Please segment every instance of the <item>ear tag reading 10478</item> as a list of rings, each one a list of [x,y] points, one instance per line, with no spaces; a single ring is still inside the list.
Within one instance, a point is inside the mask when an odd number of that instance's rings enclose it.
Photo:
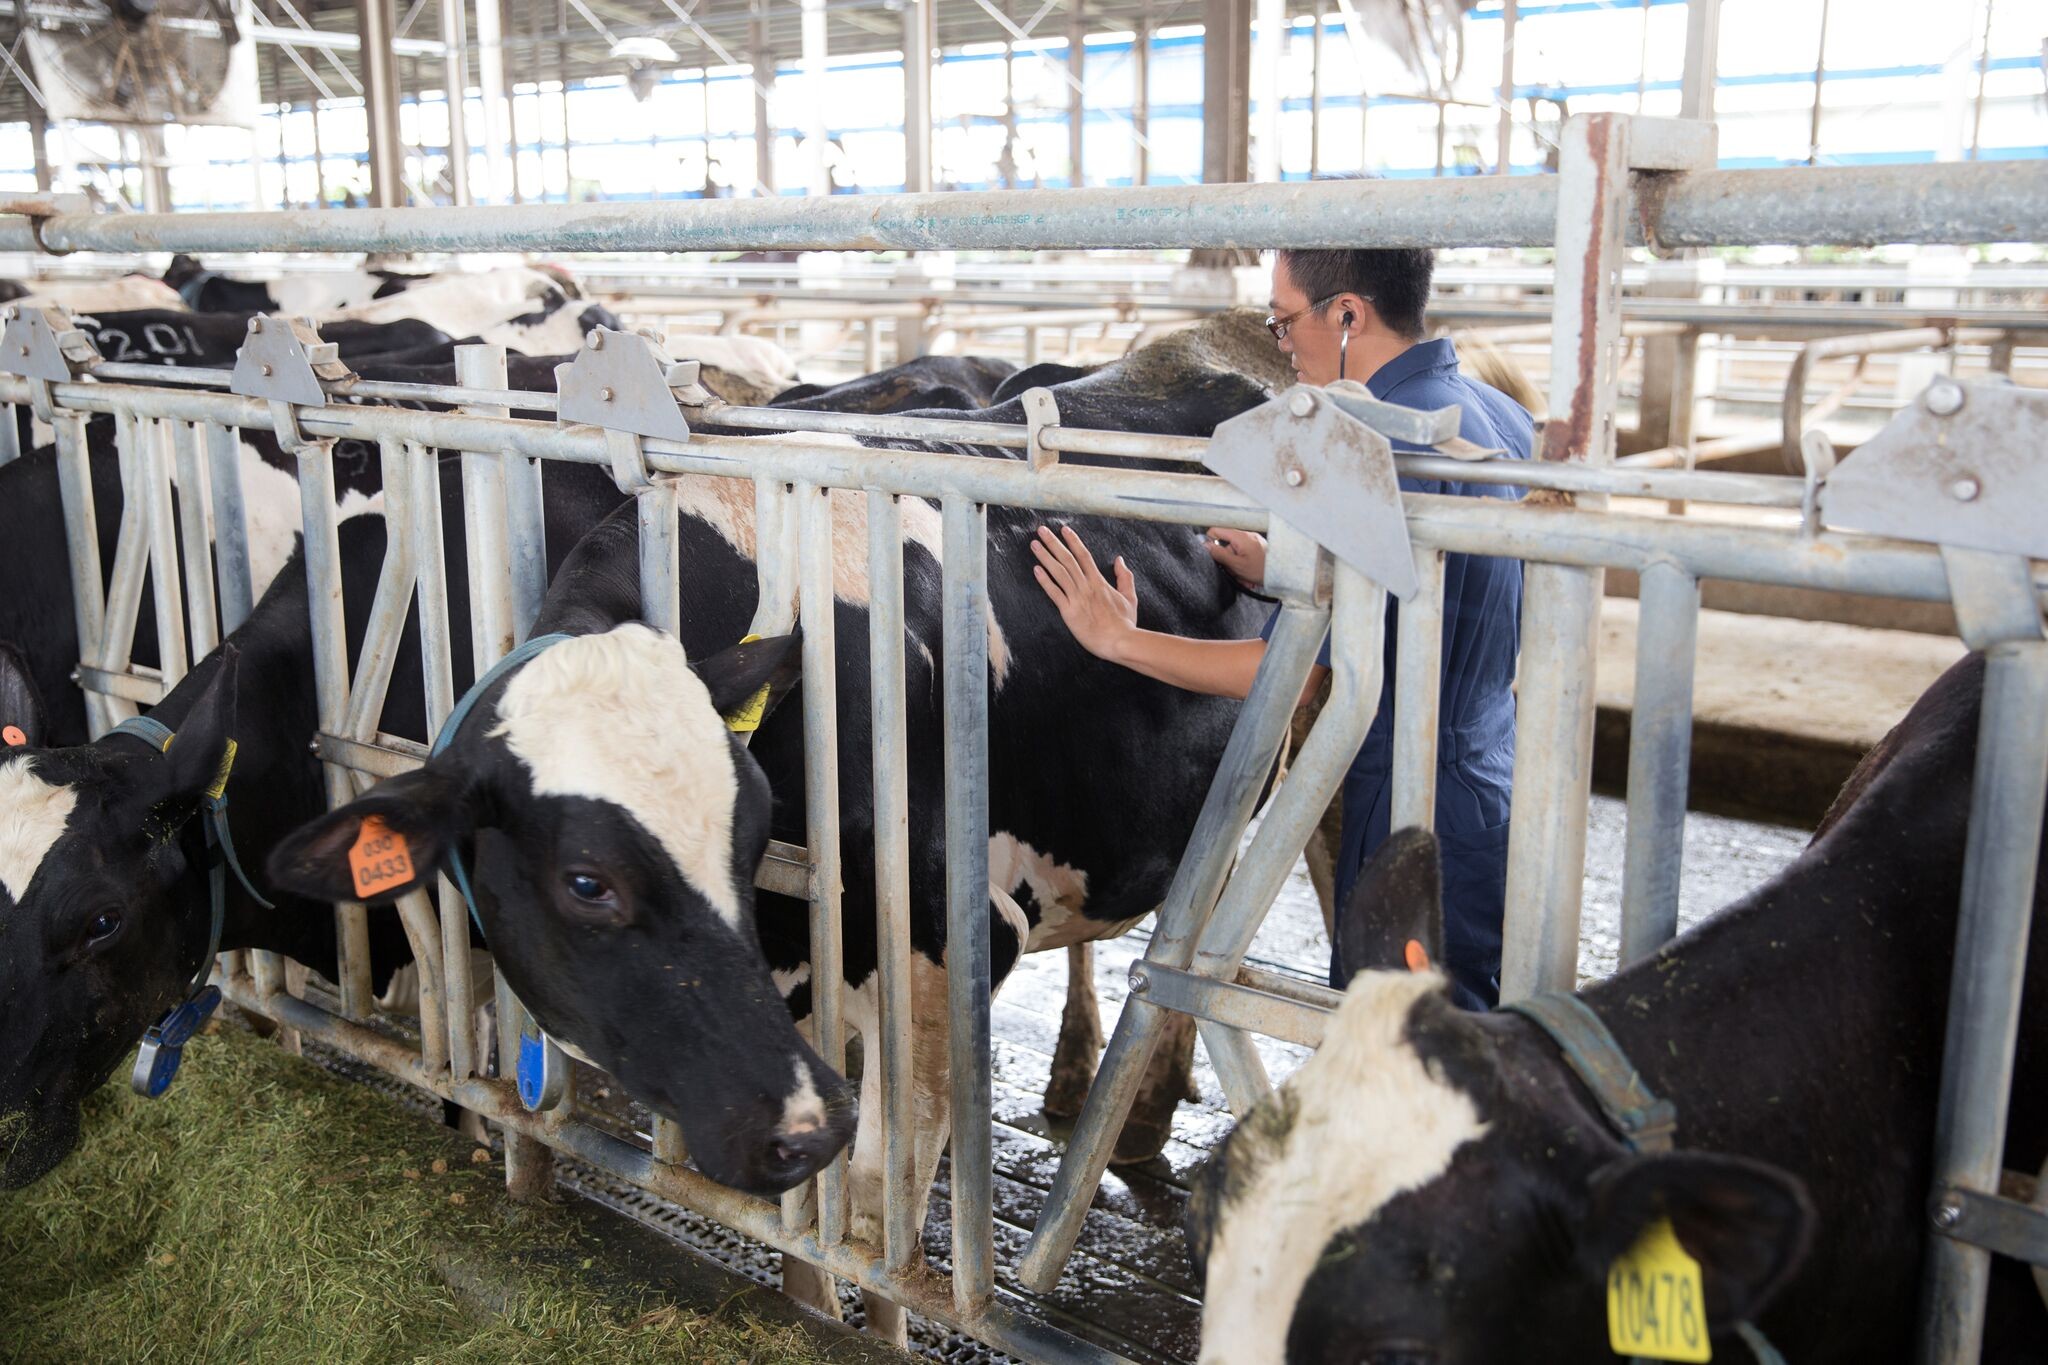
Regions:
[[[356,896],[367,901],[383,892],[410,882],[415,875],[408,842],[403,834],[390,828],[380,816],[370,815],[363,819],[349,856]]]
[[[1607,1284],[1607,1307],[1611,1349],[1623,1357],[1679,1362],[1709,1362],[1711,1355],[1700,1264],[1679,1243],[1668,1218],[1660,1218],[1645,1229],[1634,1245],[1611,1264]]]
[[[765,684],[761,689],[725,718],[729,730],[738,733],[749,733],[757,731],[764,715],[771,688]],[[757,641],[764,638],[757,634],[749,634],[742,639],[741,644]]]

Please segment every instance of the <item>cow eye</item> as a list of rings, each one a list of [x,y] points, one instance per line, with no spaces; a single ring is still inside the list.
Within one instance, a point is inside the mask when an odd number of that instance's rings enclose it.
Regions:
[[[114,909],[106,909],[101,911],[92,919],[87,927],[87,945],[97,945],[111,939],[121,929],[122,917],[119,911]]]
[[[592,904],[603,905],[611,903],[615,898],[615,894],[610,886],[600,878],[588,872],[576,871],[565,875],[564,884],[571,895],[581,901]]]

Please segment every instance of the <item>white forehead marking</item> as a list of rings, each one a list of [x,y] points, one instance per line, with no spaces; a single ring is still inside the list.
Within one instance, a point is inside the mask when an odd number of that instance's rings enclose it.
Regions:
[[[785,1103],[782,1121],[777,1130],[778,1136],[793,1137],[813,1132],[824,1126],[826,1119],[824,1104],[816,1089],[811,1072],[800,1055],[796,1061],[796,1088]]]
[[[547,649],[514,675],[497,704],[500,722],[490,733],[501,736],[528,768],[536,795],[575,796],[606,801],[627,811],[658,840],[686,880],[735,931],[741,927],[741,912],[732,872],[732,824],[737,782],[726,726],[679,643],[636,622],[599,635],[575,637]]]
[[[78,796],[74,790],[43,781],[24,758],[0,765],[0,886],[18,905],[50,849],[63,833]]]
[[[1366,972],[1357,977],[1327,1028],[1323,1045],[1281,1091],[1248,1116],[1231,1148],[1235,1177],[1218,1222],[1207,1265],[1201,1365],[1282,1365],[1287,1333],[1299,1296],[1330,1240],[1338,1231],[1365,1222],[1396,1195],[1426,1185],[1446,1171],[1457,1148],[1486,1131],[1469,1096],[1430,1071],[1404,1036],[1415,1001],[1443,985],[1435,973]]]

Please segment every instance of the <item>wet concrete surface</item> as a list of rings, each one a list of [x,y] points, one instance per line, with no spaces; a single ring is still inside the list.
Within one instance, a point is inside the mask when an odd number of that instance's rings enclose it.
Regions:
[[[1199,1330],[1199,1286],[1189,1264],[1182,1230],[1189,1174],[1226,1136],[1233,1124],[1212,1069],[1198,1047],[1196,1073],[1200,1102],[1180,1106],[1166,1151],[1145,1165],[1111,1170],[1094,1200],[1075,1254],[1052,1295],[1023,1295],[1006,1274],[1023,1250],[1058,1165],[1066,1130],[1040,1109],[1065,993],[1065,953],[1044,953],[1023,960],[993,1003],[995,1198],[998,1293],[1032,1315],[1144,1365],[1174,1365],[1196,1358]],[[1804,831],[1694,813],[1687,820],[1680,917],[1687,927],[1767,880],[1806,844]],[[590,1169],[565,1161],[560,1166],[562,1184],[761,1284],[779,1285],[781,1255],[687,1211],[662,1203]],[[1625,807],[1618,801],[1596,796],[1591,807],[1580,960],[1582,978],[1612,972],[1616,958]],[[1316,981],[1326,980],[1329,945],[1305,870],[1298,865],[1255,941],[1250,956],[1257,965]],[[1096,988],[1111,1030],[1125,1000],[1128,967],[1147,949],[1149,931],[1143,928],[1095,948]],[[592,1072],[577,1080],[588,1118],[646,1142],[647,1117]],[[912,1351],[921,1358],[966,1364],[1011,1359],[933,1323],[912,1319]],[[942,1163],[924,1231],[925,1256],[939,1270],[950,1264],[949,1172]],[[1262,1038],[1257,1042],[1272,1078],[1282,1080],[1305,1060],[1306,1049]],[[858,1293],[841,1286],[842,1311],[851,1323],[863,1320]]]

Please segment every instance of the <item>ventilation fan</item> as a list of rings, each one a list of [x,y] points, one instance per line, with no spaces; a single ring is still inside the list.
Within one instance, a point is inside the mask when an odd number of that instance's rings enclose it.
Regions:
[[[30,50],[50,118],[125,124],[249,124],[255,113],[255,64],[238,0],[106,0],[103,7],[37,11],[38,24],[28,32]]]

